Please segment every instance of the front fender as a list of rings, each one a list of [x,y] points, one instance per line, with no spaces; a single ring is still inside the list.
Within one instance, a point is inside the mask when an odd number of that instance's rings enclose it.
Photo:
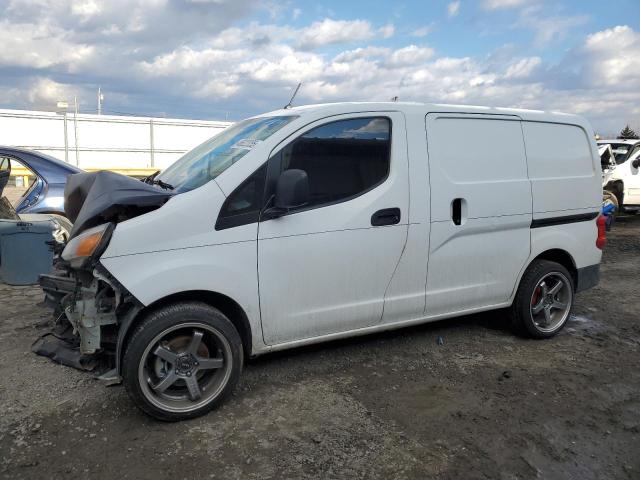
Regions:
[[[253,350],[258,352],[261,348],[262,331],[259,312],[256,241],[247,241],[120,256],[100,259],[102,264],[116,280],[122,284],[136,299],[146,306],[171,295],[194,290],[215,292],[226,296],[237,302],[246,314],[253,334]]]

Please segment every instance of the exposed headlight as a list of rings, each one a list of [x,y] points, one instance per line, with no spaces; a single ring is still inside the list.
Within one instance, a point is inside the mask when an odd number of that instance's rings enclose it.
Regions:
[[[87,230],[69,241],[62,253],[62,258],[69,263],[72,268],[80,268],[84,266],[89,259],[98,254],[102,253],[108,242],[114,227],[113,223],[106,223]]]

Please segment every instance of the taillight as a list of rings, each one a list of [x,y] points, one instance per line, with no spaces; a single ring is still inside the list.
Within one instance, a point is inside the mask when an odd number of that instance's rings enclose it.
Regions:
[[[598,232],[596,242],[596,247],[602,250],[606,244],[606,217],[603,215],[599,215],[596,220]]]

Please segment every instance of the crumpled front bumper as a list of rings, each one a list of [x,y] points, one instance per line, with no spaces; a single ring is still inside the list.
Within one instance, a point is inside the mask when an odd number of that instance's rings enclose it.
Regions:
[[[108,325],[114,325],[118,323],[116,312],[116,306],[121,297],[107,277],[101,274],[98,270],[94,269],[92,279],[87,279],[83,282],[73,275],[62,272],[58,275],[40,275],[39,283],[45,294],[45,303],[53,309],[57,317],[65,316],[73,328],[73,333],[79,335],[80,339],[79,349],[82,354],[93,354],[101,348],[102,327]],[[86,277],[90,277],[87,273]]]
[[[39,284],[45,294],[45,304],[50,308],[54,309],[60,305],[63,298],[67,295],[75,293],[77,287],[77,283],[76,279],[59,275],[43,274],[39,278]]]

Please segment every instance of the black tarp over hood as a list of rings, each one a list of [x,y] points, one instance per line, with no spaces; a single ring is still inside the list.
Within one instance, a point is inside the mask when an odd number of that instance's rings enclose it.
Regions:
[[[170,191],[140,181],[127,176],[107,171],[74,174],[69,176],[66,184],[64,206],[66,215],[74,224],[70,237],[71,239],[86,229],[108,222],[117,222],[132,218],[159,208],[173,195]]]

